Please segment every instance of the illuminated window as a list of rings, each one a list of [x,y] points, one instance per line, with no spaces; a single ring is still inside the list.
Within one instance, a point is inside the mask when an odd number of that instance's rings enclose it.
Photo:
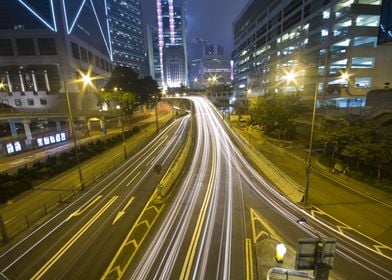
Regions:
[[[355,87],[358,88],[370,88],[372,83],[372,78],[370,77],[356,77],[355,80]]]
[[[330,17],[330,9],[327,9],[323,11],[323,19],[329,19]]]
[[[359,69],[366,68],[373,68],[374,66],[374,57],[353,57],[352,60],[352,64],[351,68],[355,68]]]
[[[343,59],[343,60],[336,61],[330,64],[330,74],[336,74],[343,69],[346,69],[347,67],[347,59]]]
[[[359,26],[366,26],[377,27],[379,24],[380,20],[380,16],[378,15],[359,15],[356,20],[356,25]]]
[[[357,3],[362,4],[377,5],[381,5],[381,2],[383,1],[379,0],[359,0],[359,2]]]
[[[335,36],[346,35],[348,34],[348,29],[346,29],[352,25],[352,20],[350,19],[346,19],[348,20],[345,20],[335,24],[333,32],[334,37]]]
[[[377,37],[355,37],[354,40],[354,46],[366,47],[370,47],[372,48],[377,46]]]

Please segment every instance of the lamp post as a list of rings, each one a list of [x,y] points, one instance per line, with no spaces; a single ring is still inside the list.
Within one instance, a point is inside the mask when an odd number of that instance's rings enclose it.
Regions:
[[[66,97],[68,112],[68,116],[71,129],[72,136],[77,164],[78,171],[81,190],[85,189],[80,162],[77,144],[76,139],[75,129],[74,127],[72,110],[69,97],[68,86],[67,88],[68,81],[65,79],[63,80],[64,84],[64,88]],[[91,79],[89,75],[84,75],[82,72],[81,75],[82,76],[81,80],[85,86],[91,83]]]
[[[305,183],[303,199],[303,205],[306,206],[308,202],[309,190],[310,181],[311,163],[312,145],[313,141],[313,137],[315,122],[315,118],[317,102],[318,87],[318,83],[319,79],[317,74],[316,77],[316,84],[314,92],[313,103],[313,108],[312,117],[311,128],[309,144],[308,157],[307,157],[305,173]],[[297,75],[295,72],[289,72],[284,75],[284,79],[288,82],[295,82]]]
[[[308,202],[309,191],[310,179],[311,166],[311,162],[312,156],[311,158],[312,150],[313,138],[315,122],[316,109],[317,105],[318,86],[318,82],[319,80],[318,76],[317,74],[316,80],[316,84],[314,92],[313,108],[312,115],[310,138],[307,162],[305,172],[305,186],[303,200],[303,205],[306,206]]]
[[[308,202],[309,194],[310,179],[311,167],[311,162],[312,156],[311,158],[312,151],[313,137],[314,133],[315,121],[317,103],[318,89],[319,77],[320,76],[316,75],[316,84],[314,93],[313,108],[312,116],[311,129],[310,136],[309,149],[307,163],[305,173],[305,185],[303,201],[303,205],[306,206]],[[349,75],[349,73],[345,72],[344,71],[341,75],[341,79],[346,80],[348,81]]]

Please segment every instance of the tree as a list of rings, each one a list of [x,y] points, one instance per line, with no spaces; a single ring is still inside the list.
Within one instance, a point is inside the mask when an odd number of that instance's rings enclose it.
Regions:
[[[130,68],[124,67],[116,67],[112,73],[111,77],[101,92],[100,104],[105,103],[109,105],[120,105],[123,111],[131,114],[136,105],[152,103],[160,99],[159,90],[156,81],[149,76],[145,77],[139,77],[139,74]]]
[[[264,126],[264,129],[267,135],[275,135],[281,138],[293,138],[295,134],[295,127],[292,121],[298,114],[301,107],[299,102],[301,98],[296,94],[286,95],[288,94],[278,94],[270,97],[258,96],[251,100],[249,106],[249,111],[252,117],[254,123]]]

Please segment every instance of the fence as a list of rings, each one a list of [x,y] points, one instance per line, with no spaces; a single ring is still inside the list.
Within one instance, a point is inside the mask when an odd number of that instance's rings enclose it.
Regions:
[[[16,216],[4,222],[5,226],[5,233],[0,234],[0,243],[5,243],[4,237],[7,236],[9,240],[15,237],[20,233],[32,228],[51,213],[58,211],[60,207],[73,202],[76,198],[82,194],[79,187],[72,186],[70,189],[64,189],[60,190],[52,189],[44,189],[36,188],[32,191],[50,191],[53,195],[48,199],[43,202],[41,206],[31,210],[28,215],[20,216]],[[110,174],[125,161],[124,157],[119,157],[116,161],[116,158],[105,166],[103,166],[88,176],[84,181],[85,185],[85,190],[93,186],[102,178]],[[134,147],[131,152],[127,153],[127,158],[139,151],[156,136],[156,134],[152,134],[139,144]],[[170,118],[167,122],[163,123],[160,127],[168,125],[174,118]]]

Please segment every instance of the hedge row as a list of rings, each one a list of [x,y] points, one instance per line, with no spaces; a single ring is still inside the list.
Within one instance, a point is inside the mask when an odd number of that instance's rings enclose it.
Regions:
[[[75,150],[73,149],[68,152],[64,152],[56,156],[48,156],[44,162],[38,161],[33,163],[32,167],[26,167],[20,168],[16,174],[10,175],[7,173],[0,173],[0,203],[3,203],[10,199],[11,199],[27,190],[31,189],[37,184],[71,168],[76,166],[76,161]],[[103,141],[98,140],[79,147],[79,160],[82,162],[91,158],[99,153],[103,152],[122,142],[122,135],[119,134]],[[140,131],[139,127],[134,127],[133,129],[124,133],[126,139]]]

